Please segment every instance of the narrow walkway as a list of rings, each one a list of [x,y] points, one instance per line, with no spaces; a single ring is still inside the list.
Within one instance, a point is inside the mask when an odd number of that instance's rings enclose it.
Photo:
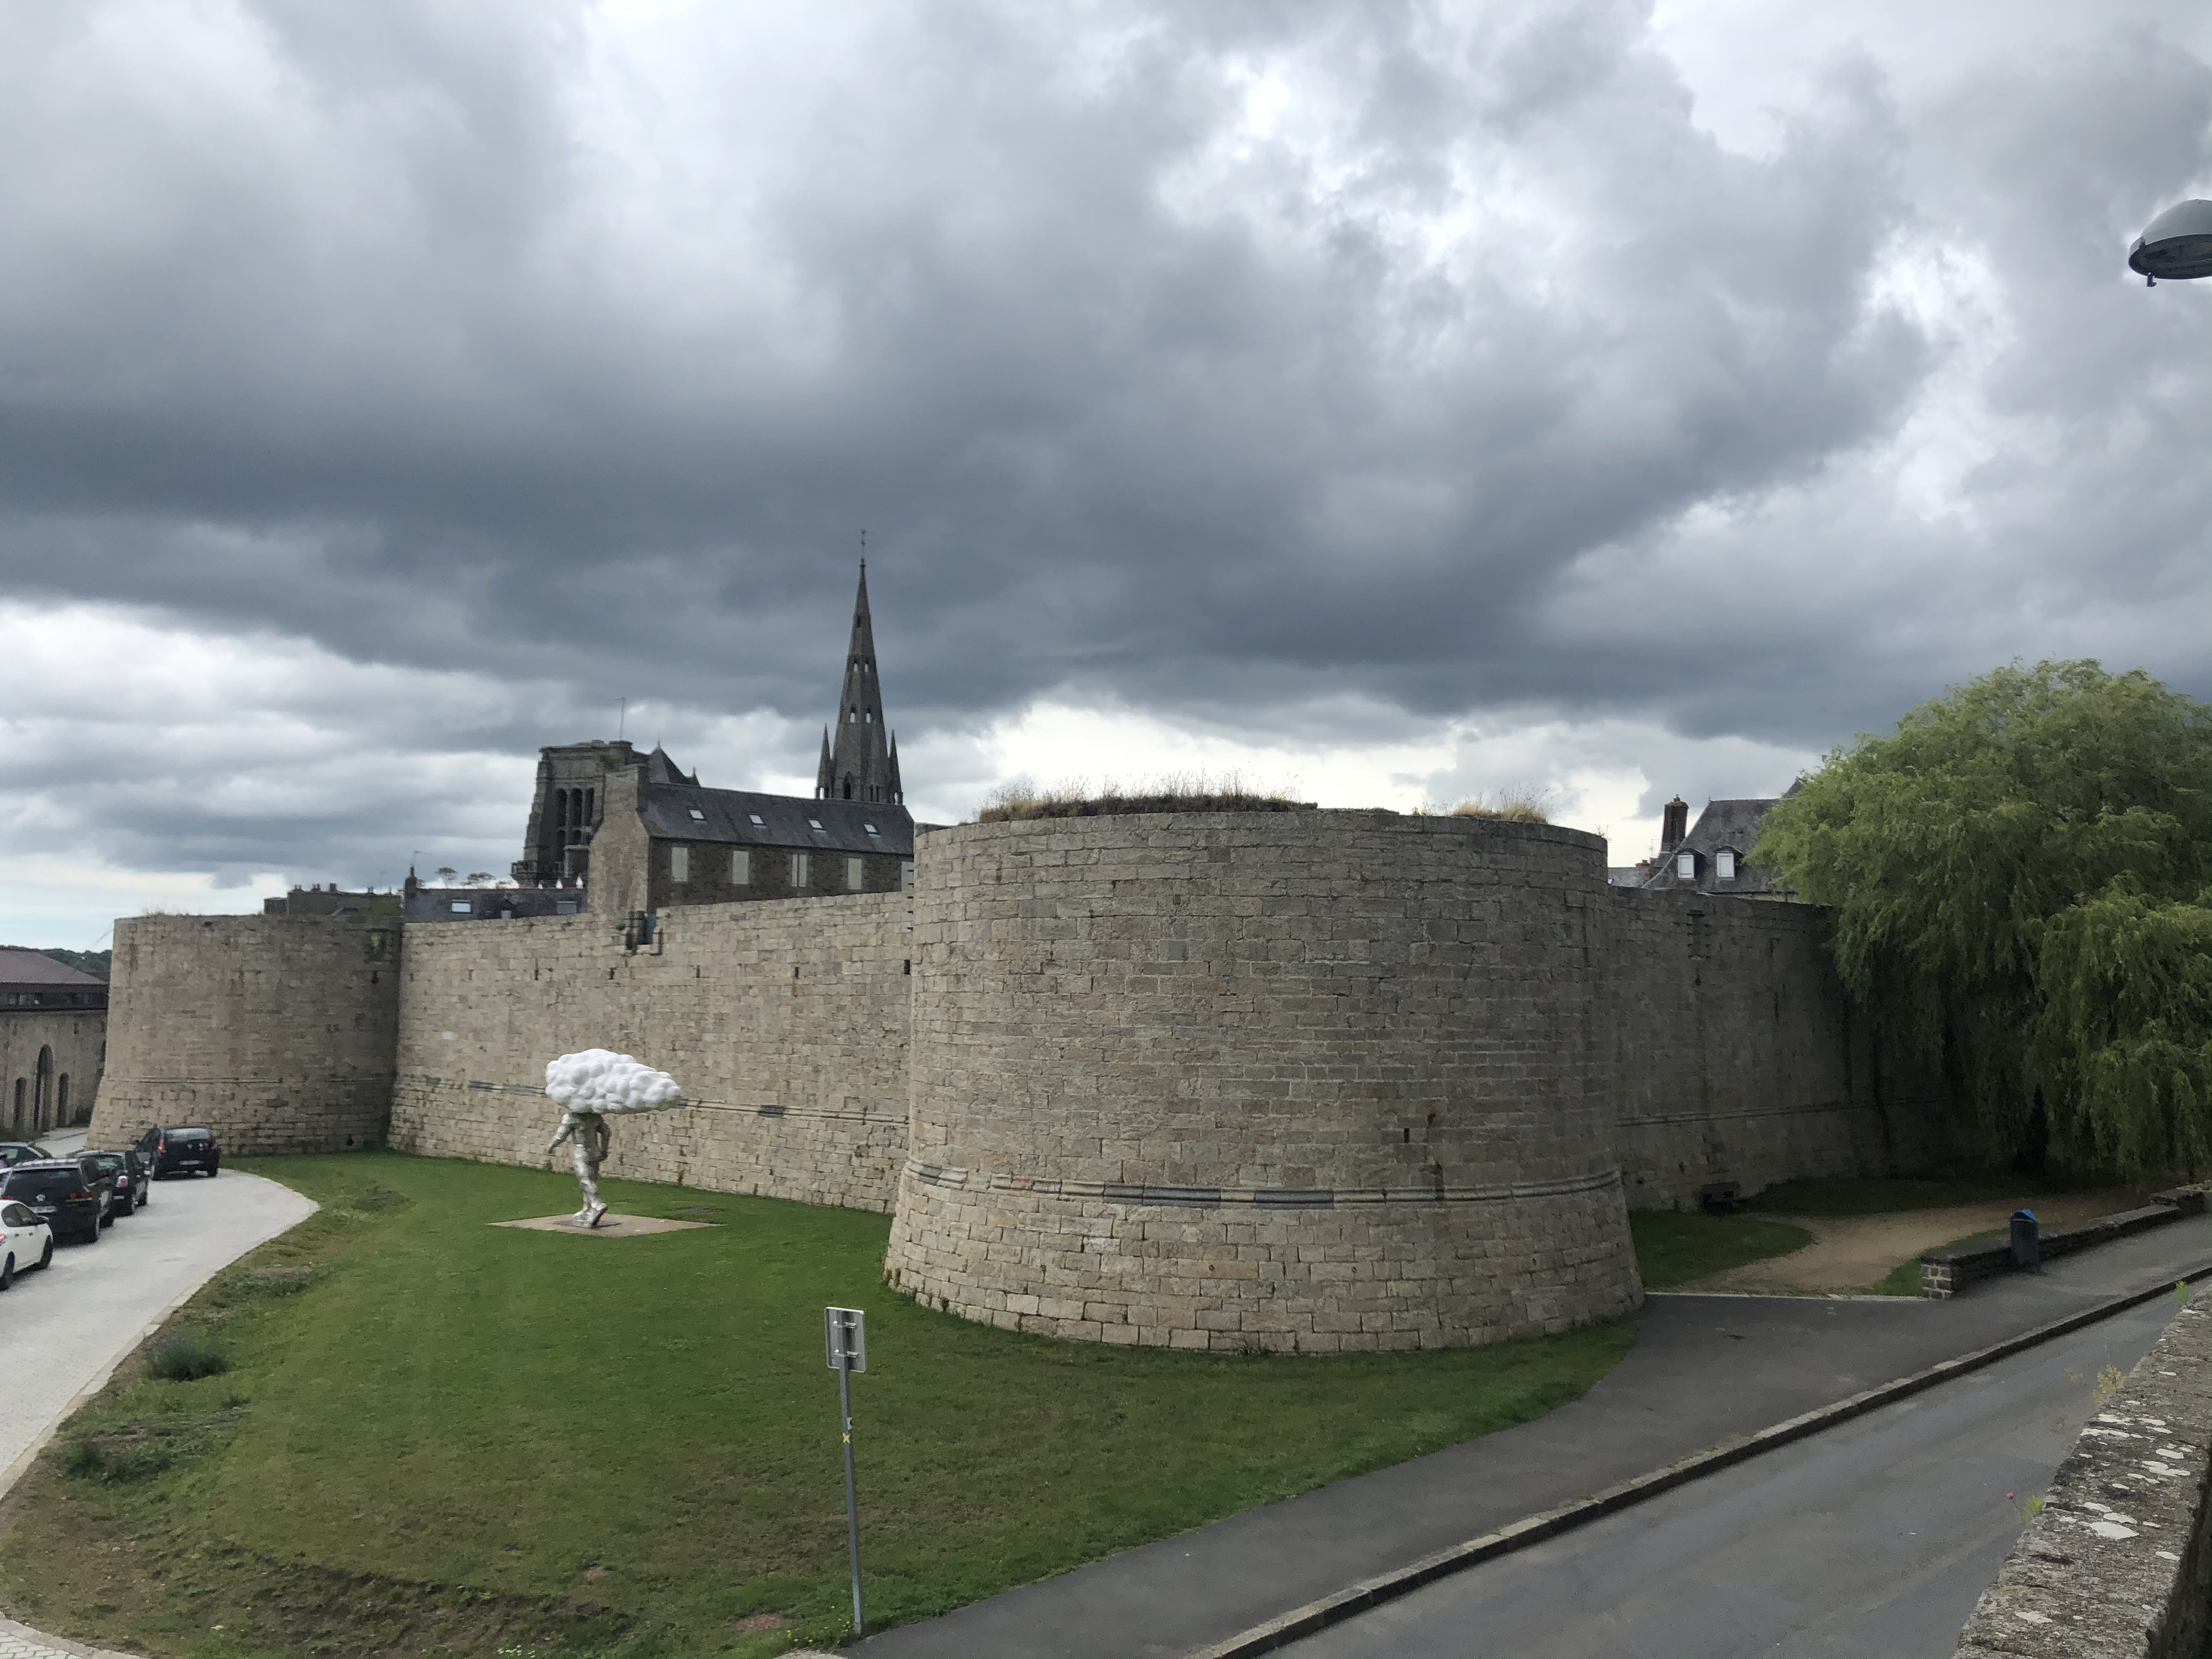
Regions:
[[[878,1659],[1175,1659],[1358,1580],[1717,1443],[1999,1340],[2118,1294],[2152,1287],[2212,1263],[2212,1217],[2197,1218],[2054,1263],[2042,1277],[2010,1276],[1947,1304],[1911,1298],[1852,1300],[1654,1295],[1639,1317],[1638,1346],[1582,1400],[1528,1424],[1251,1511],[876,1638],[849,1650]]]
[[[310,1200],[273,1182],[233,1170],[215,1179],[188,1178],[157,1182],[149,1206],[112,1224],[97,1244],[58,1245],[51,1268],[23,1273],[0,1299],[0,1352],[38,1354],[37,1364],[13,1366],[0,1400],[0,1497],[27,1471],[39,1449],[76,1406],[104,1385],[118,1364],[165,1318],[230,1261],[306,1218],[316,1207]],[[93,1652],[0,1620],[0,1659],[38,1659]]]

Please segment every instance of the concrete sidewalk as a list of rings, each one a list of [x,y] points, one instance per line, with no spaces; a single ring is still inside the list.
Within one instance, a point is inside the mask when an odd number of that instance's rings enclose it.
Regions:
[[[2212,1264],[2212,1217],[2200,1217],[2054,1263],[2041,1277],[2010,1276],[1946,1303],[1915,1299],[1814,1300],[1744,1297],[1654,1295],[1639,1317],[1638,1346],[1582,1400],[1529,1424],[1250,1511],[866,1641],[849,1650],[885,1659],[1176,1659],[1339,1588],[1702,1449],[2018,1334],[2117,1295],[2149,1288]]]

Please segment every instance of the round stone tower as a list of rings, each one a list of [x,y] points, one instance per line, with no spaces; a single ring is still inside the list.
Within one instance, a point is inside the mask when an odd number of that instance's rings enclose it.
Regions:
[[[911,1139],[886,1262],[894,1284],[930,1305],[997,1324],[1073,1338],[1208,1348],[1314,1352],[1459,1346],[1547,1332],[1629,1310],[1641,1299],[1611,1131],[1594,964],[1603,897],[1603,841],[1577,831],[1480,819],[1340,811],[1130,816],[975,824],[931,833],[916,867]]]

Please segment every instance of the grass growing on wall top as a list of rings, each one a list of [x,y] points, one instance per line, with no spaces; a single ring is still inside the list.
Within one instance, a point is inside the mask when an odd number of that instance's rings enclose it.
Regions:
[[[834,1378],[822,1361],[821,1308],[835,1302],[868,1309],[871,1371],[854,1383],[871,1623],[911,1620],[1263,1502],[1529,1419],[1577,1397],[1628,1349],[1627,1321],[1545,1340],[1432,1353],[1292,1359],[1112,1348],[1007,1334],[915,1307],[879,1283],[887,1217],[625,1182],[606,1183],[616,1208],[714,1223],[711,1229],[617,1241],[488,1226],[573,1206],[574,1182],[541,1171],[368,1154],[246,1162],[322,1201],[319,1215],[225,1273],[179,1317],[228,1361],[222,1375],[168,1382],[130,1369],[81,1417],[18,1490],[0,1534],[0,1606],[56,1632],[198,1659],[404,1654],[751,1655],[841,1638],[847,1590]]]

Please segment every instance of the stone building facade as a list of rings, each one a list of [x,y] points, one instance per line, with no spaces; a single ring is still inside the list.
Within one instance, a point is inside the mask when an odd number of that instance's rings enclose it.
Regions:
[[[1638,1299],[1626,1208],[1690,1206],[1705,1182],[1906,1172],[1948,1152],[1942,1090],[1881,1042],[1834,980],[1814,912],[1786,903],[1608,887],[1597,838],[1549,826],[1336,811],[1130,817],[966,825],[917,838],[913,890],[664,907],[648,934],[602,909],[473,927],[373,925],[359,919],[148,917],[118,924],[112,1061],[94,1133],[117,1140],[160,1120],[212,1122],[239,1151],[317,1150],[378,1139],[416,1152],[541,1165],[551,1116],[541,1087],[546,1060],[586,1045],[623,1048],[672,1071],[697,1107],[621,1128],[609,1173],[894,1212],[888,1272],[909,1294],[974,1319],[1067,1337],[1167,1346],[1307,1352],[1476,1343],[1608,1316]]]
[[[87,1121],[94,1108],[105,1066],[108,983],[35,951],[0,946],[0,1139],[27,1140],[51,1130]]]

